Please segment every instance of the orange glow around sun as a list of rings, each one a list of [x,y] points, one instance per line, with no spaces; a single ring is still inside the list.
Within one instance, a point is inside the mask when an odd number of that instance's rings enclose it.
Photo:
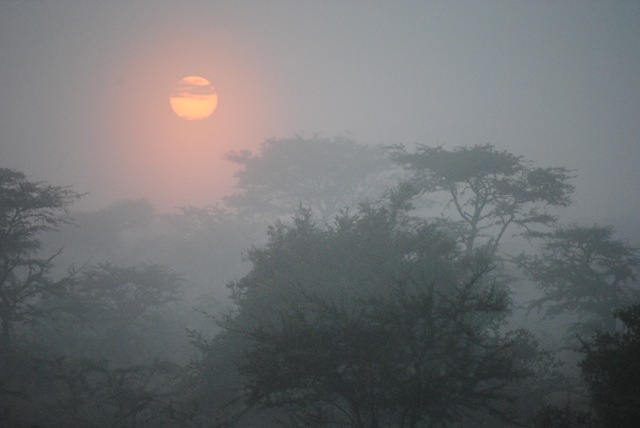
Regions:
[[[159,28],[157,32],[140,38],[127,46],[126,54],[119,54],[105,74],[109,78],[104,85],[96,86],[94,103],[99,112],[93,136],[96,142],[96,175],[100,174],[104,197],[107,201],[125,199],[149,199],[160,211],[171,212],[183,206],[202,206],[219,202],[222,197],[234,191],[236,165],[222,158],[229,151],[256,150],[264,140],[280,133],[283,117],[273,100],[278,99],[269,79],[270,74],[258,55],[232,44],[233,39],[211,30],[203,40],[193,40],[189,22],[186,30]],[[218,95],[224,91],[224,102],[218,102]]]
[[[185,120],[199,120],[207,118],[213,113],[217,106],[218,98],[215,89],[207,79],[199,76],[189,76],[180,80],[171,93],[170,98],[170,104],[176,115]]]

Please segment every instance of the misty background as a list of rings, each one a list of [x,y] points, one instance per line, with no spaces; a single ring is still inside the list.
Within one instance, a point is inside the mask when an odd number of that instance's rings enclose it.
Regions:
[[[355,390],[362,392],[359,369],[370,356],[393,355],[379,364],[404,375],[414,361],[393,353],[407,345],[427,346],[429,358],[457,366],[427,373],[443,405],[400,399],[435,426],[466,426],[478,420],[551,428],[555,409],[579,426],[601,426],[602,411],[589,398],[574,330],[615,334],[625,322],[609,315],[637,302],[640,234],[640,2],[406,1],[301,2],[297,1],[78,1],[30,2],[0,1],[0,188],[3,192],[0,256],[4,261],[1,303],[11,302],[9,290],[17,286],[15,305],[3,311],[0,362],[0,397],[19,397],[0,408],[0,421],[75,426],[230,426],[245,411],[250,424],[290,417],[294,426],[311,426],[304,418],[313,413],[354,426],[395,426],[396,404],[381,404],[380,417],[358,424],[321,407],[289,412],[256,405],[281,393],[294,364],[277,364],[292,355],[306,355],[313,375],[318,354],[343,372],[343,352],[355,358]],[[492,403],[502,419],[472,407],[457,414],[458,396],[482,403],[489,398],[456,367],[473,366],[473,357],[447,348],[449,339],[492,349],[487,360],[509,370],[489,380],[503,387],[510,404]],[[190,123],[172,113],[168,97],[175,83],[187,75],[202,75],[216,87],[219,103],[211,118]],[[474,191],[443,186],[449,174],[473,177],[475,167],[489,189],[501,189],[486,207],[517,208],[486,217],[460,216],[450,198],[458,196],[473,210]],[[25,200],[13,197],[16,183],[58,186],[60,206],[44,212],[51,224],[28,229],[42,219],[13,223]],[[436,304],[401,281],[439,275],[430,286],[446,298]],[[435,327],[428,340],[396,325],[397,315]],[[576,271],[571,252],[561,253],[562,243],[585,248],[585,261]],[[578,292],[567,285],[590,285],[585,305],[570,306]],[[381,390],[408,387],[384,371]],[[232,392],[252,390],[255,399],[244,409]],[[286,334],[302,327],[301,338],[278,337],[277,314]],[[456,294],[458,284],[477,285],[469,294]],[[33,266],[39,266],[42,279],[31,285]],[[14,243],[10,231],[27,227]],[[430,319],[421,318],[435,306],[440,311]],[[589,251],[603,251],[603,265]],[[511,233],[528,229],[534,233],[523,237]]]
[[[210,204],[231,190],[233,168],[220,158],[229,150],[256,149],[266,139],[288,137],[296,133],[350,136],[361,144],[425,144],[451,147],[489,143],[543,164],[566,167],[577,171],[575,202],[572,213],[578,216],[637,218],[640,214],[638,175],[640,119],[640,39],[638,2],[440,2],[302,2],[288,1],[250,2],[117,2],[4,2],[0,5],[1,153],[3,163],[24,171],[33,179],[71,185],[88,194],[80,206],[95,209],[125,198],[148,198],[161,209]],[[177,80],[188,74],[201,74],[212,81],[220,96],[220,105],[207,128],[199,123],[178,124],[169,130],[163,123],[176,120],[169,108],[168,93]],[[189,149],[190,139],[206,146],[207,164],[194,164],[198,172],[173,176],[179,185],[162,193],[144,180],[162,181],[176,165],[146,165],[164,145]]]

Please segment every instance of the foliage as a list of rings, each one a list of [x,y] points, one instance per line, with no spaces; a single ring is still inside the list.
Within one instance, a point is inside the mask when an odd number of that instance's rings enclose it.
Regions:
[[[40,234],[70,220],[65,215],[69,205],[81,196],[67,188],[28,181],[23,173],[0,167],[0,321],[1,325],[0,342],[0,354],[8,351],[13,344],[15,329],[17,325],[33,324],[49,315],[39,310],[36,304],[38,299],[45,293],[59,292],[67,284],[65,280],[54,281],[49,276],[53,260],[58,253],[45,257],[37,256],[41,246]]]
[[[105,263],[86,269],[80,278],[77,293],[82,295],[87,301],[98,302],[107,310],[114,313],[115,317],[126,323],[130,323],[145,316],[153,309],[179,300],[179,287],[181,280],[180,276],[172,272],[168,268],[158,265],[144,265],[140,267],[120,267]]]
[[[195,422],[194,411],[181,401],[186,385],[183,371],[179,366],[160,358],[173,358],[177,350],[187,347],[183,326],[175,318],[181,296],[182,277],[164,266],[153,264],[126,267],[103,263],[71,270],[61,279],[55,279],[53,261],[60,251],[41,259],[47,233],[70,223],[66,207],[80,196],[66,188],[28,182],[22,173],[0,168],[0,317],[3,333],[0,349],[0,426],[109,426],[128,427],[153,426],[187,426]],[[141,239],[155,215],[151,206],[143,201],[130,201],[110,208],[95,216],[80,216],[85,220],[98,220],[84,225],[93,231],[77,238],[76,256],[89,257],[91,246],[100,247],[98,255],[122,255],[126,253],[108,251]],[[183,347],[176,346],[177,338],[183,338]]]
[[[61,279],[54,279],[53,261],[60,251],[41,258],[43,234],[70,223],[66,207],[81,196],[66,188],[28,181],[22,173],[0,168],[0,319],[3,333],[0,348],[0,424],[10,426],[149,426],[185,418],[167,413],[177,411],[171,404],[180,372],[175,364],[151,359],[171,350],[165,336],[178,333],[169,331],[160,309],[179,300],[180,277],[162,266],[119,267],[106,263],[71,271]],[[124,224],[149,215],[147,205],[139,204],[123,211],[118,222]],[[181,421],[174,426],[185,426]]]
[[[525,331],[505,332],[503,327],[510,303],[504,286],[493,276],[491,258],[482,253],[469,255],[461,251],[446,229],[407,217],[400,202],[378,206],[364,203],[354,215],[344,211],[330,228],[316,228],[308,210],[302,210],[290,226],[278,222],[269,231],[269,240],[263,248],[253,248],[249,255],[253,268],[245,277],[231,284],[238,311],[224,322],[228,337],[236,338],[240,351],[235,358],[244,381],[246,409],[283,410],[290,422],[307,427],[340,422],[350,426],[418,426],[425,423],[440,425],[462,420],[479,412],[506,420],[510,417],[503,404],[513,399],[512,383],[529,375],[539,354],[534,339]],[[207,351],[216,354],[213,344]]]
[[[45,248],[57,248],[64,245],[65,250],[57,260],[59,264],[93,265],[106,262],[119,266],[145,265],[151,262],[167,266],[182,276],[184,298],[188,300],[198,299],[196,304],[201,307],[215,299],[220,305],[227,297],[226,282],[245,274],[247,267],[242,258],[242,252],[252,244],[264,240],[264,225],[239,216],[230,210],[216,205],[201,207],[183,207],[177,213],[165,214],[157,212],[146,200],[130,200],[120,202],[96,211],[72,212],[76,225],[61,228],[60,233],[48,234],[44,237]]]
[[[584,343],[585,358],[581,363],[582,373],[589,386],[593,406],[604,426],[627,427],[636,427],[640,418],[640,366],[640,305],[637,304],[618,311],[617,315],[625,326],[625,331],[616,333],[606,332],[596,334],[592,340]]]
[[[336,302],[312,299],[318,306],[316,313],[310,315],[295,308],[282,314],[280,322],[247,332],[257,345],[248,352],[239,369],[246,380],[247,404],[290,409],[301,425],[327,424],[345,420],[353,427],[398,426],[414,427],[427,422],[435,426],[462,420],[480,409],[507,419],[509,415],[502,413],[502,403],[510,401],[510,384],[531,374],[529,363],[533,360],[536,351],[531,337],[523,330],[500,336],[497,325],[477,327],[478,318],[484,318],[503,303],[490,291],[472,300],[465,295],[469,289],[459,290],[452,300],[437,304],[431,289],[417,291],[418,295],[410,296],[402,286],[393,295],[356,303],[349,309]],[[462,300],[467,309],[458,308]]]
[[[151,426],[185,426],[187,420],[173,404],[181,376],[181,369],[177,365],[157,360],[148,363],[124,367],[114,367],[106,360],[81,357],[57,357],[48,359],[27,359],[21,368],[23,387],[29,394],[12,399],[10,407],[0,406],[0,410],[5,412],[0,418],[8,426],[66,426],[99,427],[110,426],[128,428]]]
[[[494,253],[506,230],[512,225],[527,229],[535,225],[552,225],[556,219],[546,211],[546,207],[555,206],[565,207],[569,204],[573,186],[569,184],[569,171],[564,168],[541,168],[532,166],[520,156],[514,155],[506,151],[498,151],[491,144],[456,148],[450,151],[443,148],[418,145],[414,153],[409,153],[401,146],[396,146],[391,158],[414,174],[409,183],[414,187],[416,194],[444,192],[448,199],[447,207],[451,207],[468,229],[463,237],[468,252],[475,247],[477,238],[483,237],[488,229],[495,228],[496,233],[488,239]]]
[[[50,349],[69,352],[91,358],[104,358],[120,366],[140,363],[148,359],[162,357],[169,358],[172,352],[170,336],[179,332],[172,331],[166,316],[169,304],[177,304],[181,298],[180,288],[183,279],[162,265],[149,265],[122,267],[105,263],[84,268],[79,274],[68,294],[62,298],[50,298],[43,302],[44,307],[64,307],[68,317],[49,324],[47,328],[40,329],[36,332],[45,337],[40,341],[45,342],[47,336],[55,336],[55,341],[49,345]]]
[[[520,256],[518,260],[528,274],[539,286],[543,293],[543,297],[532,302],[532,307],[543,308],[547,317],[553,317],[563,314],[573,314],[581,317],[581,321],[570,333],[602,330],[612,333],[616,328],[614,312],[638,300],[640,290],[635,283],[636,275],[640,262],[637,249],[620,239],[615,239],[613,227],[595,225],[586,227],[578,225],[558,228],[551,232],[534,235],[543,238],[540,255],[533,257]]]
[[[226,204],[247,214],[267,215],[270,221],[275,217],[285,215],[289,217],[301,203],[312,208],[321,215],[323,219],[330,220],[341,208],[352,205],[368,197],[377,197],[386,189],[381,189],[381,181],[385,172],[389,173],[392,167],[382,146],[365,146],[345,137],[328,138],[295,136],[287,139],[274,139],[264,142],[258,155],[247,151],[227,153],[226,159],[240,166],[240,170],[236,173],[237,183],[235,187],[237,191],[225,199]]]

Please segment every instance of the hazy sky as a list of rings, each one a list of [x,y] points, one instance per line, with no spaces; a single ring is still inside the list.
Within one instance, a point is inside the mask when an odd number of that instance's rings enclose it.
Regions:
[[[90,192],[83,204],[94,208],[118,199],[148,197],[162,207],[207,204],[230,190],[232,167],[219,157],[232,149],[256,149],[266,138],[318,133],[328,136],[347,134],[362,143],[444,144],[448,147],[490,143],[548,166],[564,166],[577,170],[576,209],[595,217],[640,214],[640,2],[588,1],[265,1],[20,1],[0,1],[0,165],[22,170],[33,179],[73,185],[76,190]],[[219,93],[218,109],[208,121],[188,122],[177,118],[170,110],[168,96],[178,79],[195,74],[209,78]]]

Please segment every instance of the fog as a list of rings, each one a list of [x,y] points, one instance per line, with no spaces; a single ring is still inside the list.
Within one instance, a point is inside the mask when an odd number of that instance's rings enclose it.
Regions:
[[[620,331],[633,328],[633,310],[639,311],[640,227],[640,2],[372,1],[71,1],[31,2],[7,0],[0,3],[0,191],[0,262],[0,425],[15,426],[282,426],[423,426],[559,426],[635,426],[640,415],[621,398],[615,411],[604,411],[597,392],[607,388],[592,380],[609,368],[597,363],[600,338],[626,350]],[[208,79],[217,91],[217,108],[209,118],[183,121],[172,111],[168,97],[179,80],[193,74]],[[48,184],[53,196],[38,202]],[[623,374],[632,386],[640,380]]]
[[[284,1],[262,2],[156,2],[152,8],[145,2],[73,2],[40,3],[7,1],[0,6],[1,150],[2,163],[24,171],[35,179],[71,185],[88,194],[82,204],[95,209],[125,198],[149,198],[162,209],[211,203],[229,192],[234,169],[220,158],[229,150],[256,149],[265,139],[303,133],[330,136],[348,134],[361,143],[445,144],[450,147],[489,143],[546,164],[571,168],[578,172],[575,214],[636,217],[640,214],[638,178],[640,90],[637,75],[640,64],[638,5],[634,2],[454,2],[376,2],[304,3]],[[199,73],[212,81],[220,96],[219,108],[207,123],[182,123],[169,109],[168,92],[181,77]]]

